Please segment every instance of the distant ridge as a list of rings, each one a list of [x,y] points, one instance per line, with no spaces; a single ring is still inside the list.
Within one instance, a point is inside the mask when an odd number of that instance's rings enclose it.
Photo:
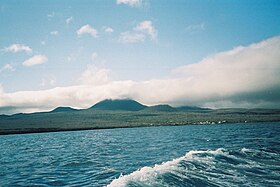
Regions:
[[[145,109],[145,111],[154,112],[204,112],[212,110],[207,108],[202,108],[194,106],[189,106],[173,107],[172,106],[165,104],[159,104],[161,105],[157,105],[151,106]]]
[[[0,135],[15,134],[50,132],[99,129],[114,128],[140,127],[168,125],[209,124],[238,123],[269,122],[280,122],[280,109],[239,109],[235,108],[229,109],[215,109],[201,108],[193,106],[173,107],[167,104],[151,106],[149,107],[131,99],[115,100],[108,99],[97,103],[90,108],[86,109],[74,109],[70,107],[60,107],[48,112],[21,113],[10,115],[0,115]]]
[[[74,109],[70,107],[58,107],[51,111],[52,113],[59,112],[70,112],[79,111],[76,109]]]
[[[149,111],[153,112],[153,111],[157,112],[155,111],[160,112],[173,112],[177,111],[177,109],[172,107],[171,106],[166,104],[161,104],[163,105],[157,105],[151,106],[145,109],[145,111]]]
[[[175,108],[178,109],[180,111],[208,111],[212,110],[208,108],[203,108],[195,106],[183,106]]]
[[[128,99],[118,99],[114,100],[110,99],[106,99],[106,100],[101,101],[92,106],[90,109],[99,110],[114,110],[131,111],[137,111],[142,110],[148,107],[134,100]]]
[[[130,111],[138,111],[142,110],[152,112],[176,112],[183,111],[181,112],[190,111],[210,111],[211,109],[206,108],[202,108],[195,106],[189,106],[173,107],[167,104],[162,104],[151,106],[147,106],[140,103],[134,100],[130,99],[107,99],[97,103],[88,109],[93,110],[110,110],[115,111],[113,110]]]

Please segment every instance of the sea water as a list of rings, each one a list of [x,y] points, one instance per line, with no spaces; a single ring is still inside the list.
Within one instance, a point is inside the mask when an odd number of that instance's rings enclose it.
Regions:
[[[148,127],[82,131],[11,135],[0,136],[0,186],[111,186],[140,186],[167,186],[270,186],[280,186],[280,123],[260,123],[250,124],[241,124],[201,125]]]

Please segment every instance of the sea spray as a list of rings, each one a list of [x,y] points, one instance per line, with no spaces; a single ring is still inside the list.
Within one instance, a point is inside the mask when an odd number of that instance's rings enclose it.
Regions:
[[[254,155],[261,153],[266,156],[271,155],[279,164],[280,160],[278,155],[268,152],[243,148],[237,151],[220,148],[215,150],[205,150],[207,151],[199,150],[200,151],[194,150],[190,151],[180,158],[174,159],[152,167],[144,167],[127,175],[120,176],[119,178],[112,181],[107,187],[145,186],[185,186],[238,186],[242,185],[246,186],[250,186],[258,184],[262,184],[265,186],[280,184],[277,178],[280,177],[280,166],[263,163],[259,160],[255,160]],[[265,176],[261,176],[264,174],[269,174]]]

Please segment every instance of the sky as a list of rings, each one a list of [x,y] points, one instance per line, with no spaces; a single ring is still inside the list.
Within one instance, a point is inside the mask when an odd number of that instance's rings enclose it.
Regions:
[[[173,106],[191,105],[214,108],[244,107],[249,108],[280,108],[280,0],[227,0],[107,0],[47,0],[0,0],[0,114],[26,113],[40,111],[47,111],[59,106],[68,106],[76,108],[87,108],[99,101],[109,98],[114,99],[131,98],[148,105],[160,104],[169,104]]]

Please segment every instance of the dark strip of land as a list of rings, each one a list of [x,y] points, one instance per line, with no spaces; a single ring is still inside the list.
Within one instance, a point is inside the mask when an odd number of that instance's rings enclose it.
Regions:
[[[145,110],[135,111],[101,110],[62,111],[29,114],[3,115],[0,116],[0,135],[29,133],[52,132],[63,131],[86,130],[100,129],[117,128],[140,127],[151,126],[174,125],[216,124],[231,123],[270,122],[280,121],[280,110],[272,109],[221,109],[217,110],[181,111],[165,111]]]

